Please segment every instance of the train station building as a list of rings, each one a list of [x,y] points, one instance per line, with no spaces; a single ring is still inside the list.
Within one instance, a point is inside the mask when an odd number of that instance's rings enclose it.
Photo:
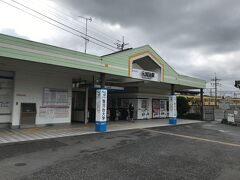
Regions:
[[[35,42],[6,35],[0,34],[0,126],[8,126],[17,128],[27,126],[38,126],[52,124],[88,123],[98,121],[98,116],[102,116],[103,120],[110,121],[118,121],[128,119],[128,109],[130,102],[134,107],[133,118],[138,120],[147,119],[155,119],[160,121],[163,118],[171,117],[169,110],[173,105],[169,101],[169,97],[178,91],[193,89],[197,89],[202,92],[206,85],[204,80],[178,74],[175,70],[171,67],[148,45],[137,48],[130,49],[103,56],[97,56]]]

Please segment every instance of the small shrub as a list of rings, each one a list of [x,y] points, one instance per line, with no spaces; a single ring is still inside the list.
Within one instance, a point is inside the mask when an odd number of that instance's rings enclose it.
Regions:
[[[201,120],[201,114],[197,113],[190,113],[186,114],[178,117],[181,118],[186,119],[197,120]]]
[[[223,119],[222,119],[221,123],[224,124],[228,124],[228,122],[226,118],[225,118]]]
[[[180,97],[177,97],[177,110],[178,116],[182,116],[188,112],[189,112],[190,108],[190,104],[189,106],[188,101],[185,97],[181,96],[178,96]]]

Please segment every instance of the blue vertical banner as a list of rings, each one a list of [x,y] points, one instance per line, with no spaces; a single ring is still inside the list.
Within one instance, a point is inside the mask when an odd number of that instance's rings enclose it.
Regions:
[[[170,96],[169,97],[169,124],[177,124],[177,118],[176,120],[177,114],[177,102],[176,95],[172,95]]]
[[[107,90],[105,89],[97,89],[96,92],[96,127],[96,131],[99,132],[105,132],[107,129],[106,118],[107,120]]]

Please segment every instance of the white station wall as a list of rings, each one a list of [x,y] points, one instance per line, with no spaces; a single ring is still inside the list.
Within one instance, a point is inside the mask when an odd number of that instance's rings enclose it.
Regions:
[[[41,124],[64,123],[71,123],[71,110],[72,88],[72,78],[66,73],[53,71],[44,69],[45,70],[37,69],[26,69],[20,68],[15,71],[15,78],[13,103],[12,126],[16,126],[20,125],[20,115],[21,103],[36,103],[36,108],[37,112],[36,119],[36,124],[40,125]],[[67,117],[65,112],[65,117],[55,117],[51,115],[43,117],[40,113],[40,110],[43,105],[43,92],[44,88],[48,88],[65,89],[68,91],[68,100]]]

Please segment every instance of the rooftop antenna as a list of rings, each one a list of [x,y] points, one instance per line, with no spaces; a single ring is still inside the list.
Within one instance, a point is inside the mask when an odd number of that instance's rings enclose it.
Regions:
[[[88,21],[91,22],[92,22],[92,18],[91,17],[87,18],[83,16],[77,16],[85,20],[86,22],[86,26],[85,30],[86,28],[85,35],[85,39],[84,37],[85,41],[85,54],[87,51],[87,43],[89,42],[88,33]]]
[[[114,44],[118,46],[116,47],[121,51],[123,51],[125,47],[125,46],[129,45],[129,43],[125,43],[125,38],[123,35],[122,40],[123,41],[119,41],[118,39],[117,43]]]

